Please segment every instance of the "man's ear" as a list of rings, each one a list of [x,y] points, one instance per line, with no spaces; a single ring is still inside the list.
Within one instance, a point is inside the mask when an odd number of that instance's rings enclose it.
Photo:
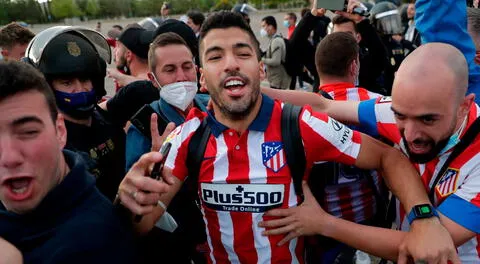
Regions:
[[[475,94],[473,93],[466,95],[465,97],[463,100],[463,101],[460,106],[460,116],[464,116],[468,114],[471,107],[474,102],[475,98]]]
[[[136,54],[134,54],[129,50],[128,49],[125,53],[125,58],[127,62],[133,61],[132,60],[135,55]]]
[[[149,80],[150,80],[154,87],[157,87],[155,88],[159,89],[157,82],[156,82],[154,74],[151,72],[147,72],[147,76]]]
[[[357,43],[361,43],[360,42],[362,39],[361,34],[359,33],[355,33],[355,37],[357,41]]]
[[[203,69],[202,67],[199,68],[200,76],[199,82],[200,84],[200,91],[205,92],[209,91],[208,90],[208,86],[207,88],[205,77],[204,74]]]
[[[264,63],[265,62],[261,61],[259,62],[260,80],[260,81],[264,80],[266,76],[265,70]]]
[[[64,116],[60,113],[57,114],[57,119],[55,124],[56,128],[57,135],[57,139],[62,150],[65,147],[67,139],[67,131],[64,120]]]
[[[5,58],[9,56],[9,51],[5,49],[1,49],[3,50],[0,50],[1,55]]]

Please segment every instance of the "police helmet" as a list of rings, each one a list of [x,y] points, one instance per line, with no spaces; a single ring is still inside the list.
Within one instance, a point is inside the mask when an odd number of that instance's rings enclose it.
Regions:
[[[154,30],[158,28],[161,24],[163,21],[163,19],[159,17],[147,17],[138,22],[139,25],[145,29],[151,31],[149,30]]]
[[[231,11],[233,12],[240,13],[249,24],[250,22],[250,20],[249,15],[254,12],[258,11],[257,9],[250,5],[245,3],[240,4],[240,3],[234,6]]]
[[[66,26],[56,26],[45,30],[36,35],[31,41],[27,47],[25,61],[31,64],[41,71],[47,79],[60,76],[79,77],[90,79],[96,92],[97,100],[106,94],[104,79],[106,75],[106,63],[111,63],[111,50],[105,38],[99,33],[93,30],[87,28]]]
[[[372,23],[380,33],[387,35],[402,34],[402,26],[399,12],[396,5],[390,2],[380,2],[375,5],[370,12],[371,16],[370,17]]]

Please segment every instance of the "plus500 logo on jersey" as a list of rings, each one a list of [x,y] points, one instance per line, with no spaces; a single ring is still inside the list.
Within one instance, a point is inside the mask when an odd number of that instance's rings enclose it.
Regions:
[[[283,202],[284,196],[284,184],[217,184],[201,183],[201,190],[203,203],[209,208],[219,211],[252,212],[257,213],[261,213],[280,206]]]

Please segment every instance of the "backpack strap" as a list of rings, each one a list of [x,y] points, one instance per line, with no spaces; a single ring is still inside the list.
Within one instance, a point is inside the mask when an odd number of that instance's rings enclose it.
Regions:
[[[480,116],[472,124],[461,139],[459,143],[453,147],[453,151],[452,152],[444,164],[441,169],[435,177],[434,183],[429,191],[429,198],[431,203],[434,204],[434,199],[435,189],[438,183],[443,177],[445,172],[448,168],[449,164],[471,144],[476,137],[480,131]]]
[[[302,107],[292,105],[292,104],[285,103],[282,110],[281,121],[281,129],[282,139],[286,155],[287,163],[290,169],[296,194],[303,198],[302,182],[305,171],[306,164],[306,160],[303,143],[300,132],[299,121],[299,117]]]
[[[188,172],[189,174],[187,179],[192,189],[191,192],[198,201],[197,191],[200,167],[203,160],[206,148],[211,132],[211,130],[207,123],[207,118],[204,118],[200,125],[197,129],[192,136],[189,142],[186,162],[188,165]]]

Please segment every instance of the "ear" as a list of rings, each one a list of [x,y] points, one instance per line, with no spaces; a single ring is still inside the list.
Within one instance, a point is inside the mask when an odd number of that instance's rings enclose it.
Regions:
[[[459,113],[461,117],[468,115],[469,111],[471,107],[474,102],[475,98],[475,94],[473,93],[466,95],[465,97],[463,100],[463,101],[460,106],[460,110]]]
[[[204,75],[203,68],[200,67],[199,69],[200,73],[200,77],[199,81],[200,85],[200,90],[204,92],[208,91],[208,86],[207,88],[205,77]]]
[[[67,139],[67,130],[65,124],[63,115],[60,112],[57,116],[56,125],[55,123],[57,135],[56,134],[57,138],[62,150],[65,147]]]
[[[260,60],[259,65],[260,81],[264,80],[266,76],[265,70],[264,63],[265,62],[261,61]]]
[[[133,58],[133,56],[136,56],[129,50],[128,49],[125,53],[125,57],[127,62],[130,62]]]
[[[349,74],[350,76],[354,76],[356,75],[356,71],[358,66],[357,64],[357,60],[354,60],[350,63],[349,68]]]
[[[357,41],[357,43],[361,43],[360,42],[362,39],[361,34],[359,33],[355,33],[355,37]]]
[[[6,58],[7,56],[8,58],[9,54],[8,50],[4,49],[3,48],[0,52],[2,56]]]
[[[152,72],[147,72],[147,76],[149,80],[150,80],[154,87],[156,87],[158,89],[160,88],[155,80],[155,77]]]

